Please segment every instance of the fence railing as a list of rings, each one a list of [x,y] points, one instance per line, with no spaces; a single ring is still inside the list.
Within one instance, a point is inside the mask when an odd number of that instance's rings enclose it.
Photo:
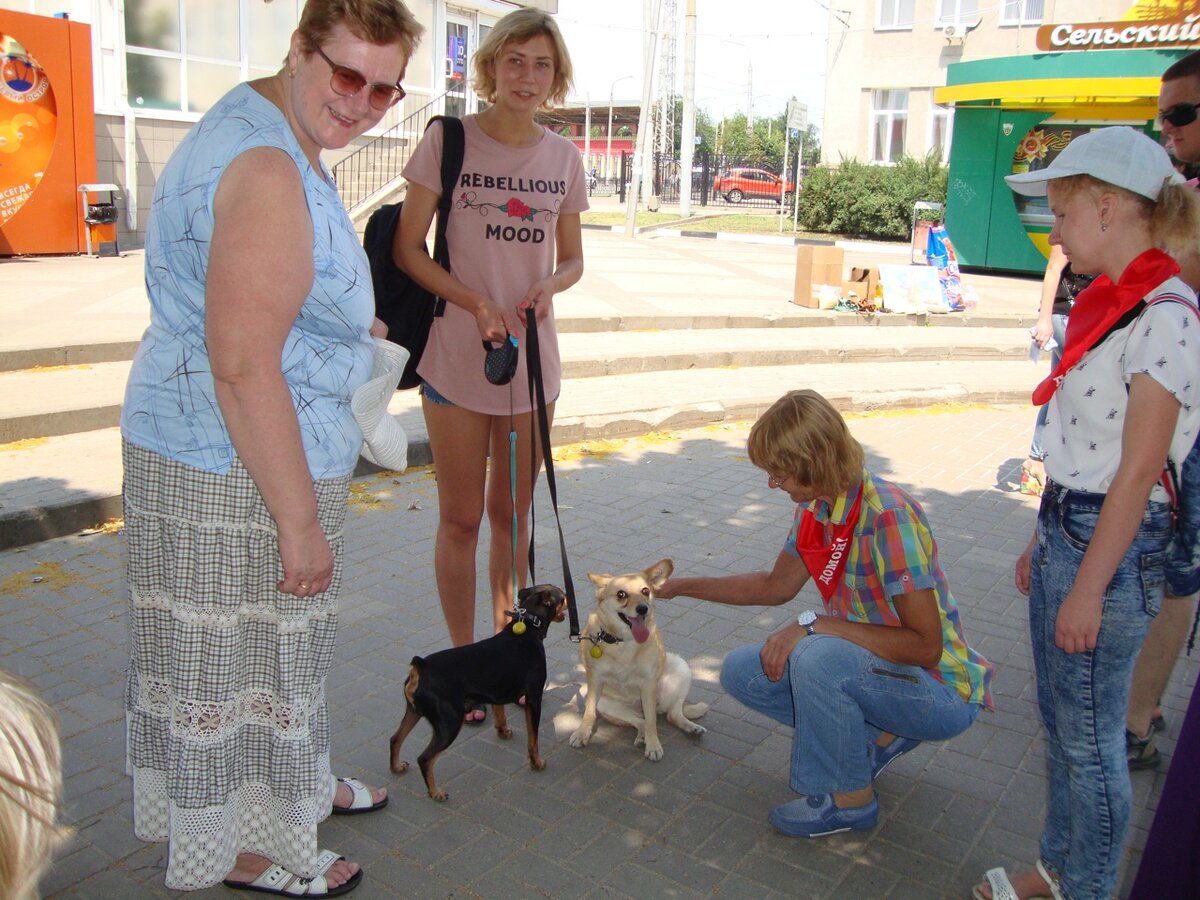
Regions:
[[[359,209],[374,201],[377,196],[398,181],[402,171],[416,147],[429,121],[439,110],[446,95],[444,93],[354,151],[332,167],[332,174],[343,203],[352,216]]]

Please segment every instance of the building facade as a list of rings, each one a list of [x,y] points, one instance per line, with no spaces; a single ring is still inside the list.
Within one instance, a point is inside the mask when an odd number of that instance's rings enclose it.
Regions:
[[[954,109],[937,101],[933,91],[947,83],[948,66],[968,61],[1035,54],[1037,30],[1045,23],[1114,21],[1122,19],[1130,8],[1131,0],[841,0],[829,5],[825,111],[822,133],[822,162],[836,163],[843,156],[887,165],[904,154],[921,157],[933,152],[949,160]],[[1156,5],[1175,7],[1180,4],[1170,2]]]
[[[280,67],[305,0],[0,0],[0,10],[66,18],[90,26],[96,139],[96,181],[117,184],[121,191],[120,244],[141,244],[156,178],[182,137],[218,98],[239,82],[271,74]],[[405,0],[427,31],[405,75],[406,98],[389,112],[374,135],[404,121],[430,103],[436,112],[460,115],[477,110],[479,102],[470,87],[470,61],[476,47],[499,18],[517,7],[533,7],[556,13],[558,0],[454,0]],[[335,163],[354,148],[326,155],[327,166]]]

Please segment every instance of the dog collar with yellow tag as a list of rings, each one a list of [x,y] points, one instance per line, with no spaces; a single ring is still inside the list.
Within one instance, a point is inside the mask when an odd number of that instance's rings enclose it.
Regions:
[[[603,651],[600,645],[601,642],[611,644],[622,642],[622,639],[600,628],[596,635],[588,634],[583,636],[593,644],[588,653],[594,658],[598,659],[603,655]]]

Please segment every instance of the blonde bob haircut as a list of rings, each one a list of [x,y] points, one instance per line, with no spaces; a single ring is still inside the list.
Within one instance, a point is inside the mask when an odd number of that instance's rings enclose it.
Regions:
[[[1200,233],[1200,195],[1189,185],[1165,182],[1155,200],[1149,198],[1085,174],[1079,174],[1052,180],[1048,185],[1048,192],[1053,190],[1060,203],[1068,200],[1079,191],[1086,191],[1097,199],[1102,193],[1110,192],[1122,196],[1148,224],[1154,244],[1177,258],[1195,253],[1195,236]]]
[[[789,476],[821,495],[833,497],[845,493],[863,478],[864,455],[861,445],[850,433],[842,416],[823,396],[810,389],[790,391],[774,403],[753,425],[747,441],[748,456],[754,465],[771,475]]]
[[[401,0],[308,0],[303,8],[297,28],[301,46],[306,54],[311,54],[326,41],[334,28],[342,23],[353,35],[369,43],[380,45],[400,44],[406,58],[411,58],[424,31],[423,27]]]
[[[0,669],[0,897],[16,900],[37,900],[37,883],[55,848],[69,833],[57,823],[62,790],[61,751],[55,714],[26,681]]]
[[[507,14],[497,22],[477,49],[472,61],[474,90],[489,103],[494,103],[496,98],[495,64],[508,45],[523,43],[542,34],[549,39],[554,51],[554,76],[549,93],[541,108],[546,109],[563,104],[572,86],[573,68],[567,48],[557,24],[550,15],[537,9],[523,8]]]

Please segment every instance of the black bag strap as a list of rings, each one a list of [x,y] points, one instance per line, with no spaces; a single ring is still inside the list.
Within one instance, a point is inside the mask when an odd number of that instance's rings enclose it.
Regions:
[[[531,307],[526,309],[526,357],[530,402],[536,415],[548,487],[554,511],[557,526],[564,583],[563,587],[566,594],[571,641],[579,642],[580,630],[575,593],[559,513],[550,439],[550,430],[541,365],[535,310]],[[530,581],[535,584],[535,542],[534,528],[536,519],[531,491],[531,519],[528,556]],[[537,474],[535,455],[531,453],[532,486]]]
[[[451,267],[446,232],[458,180],[461,173],[465,152],[465,135],[462,121],[458,118],[438,115],[431,118],[425,130],[436,121],[442,122],[443,142],[441,164],[441,193],[438,199],[435,239],[433,258],[449,273]],[[439,296],[436,301],[434,316],[442,316],[445,306],[445,300]]]

